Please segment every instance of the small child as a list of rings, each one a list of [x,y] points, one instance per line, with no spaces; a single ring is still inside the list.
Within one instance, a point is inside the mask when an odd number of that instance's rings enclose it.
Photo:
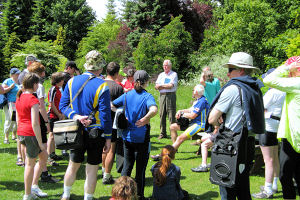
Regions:
[[[162,150],[161,154],[161,158],[159,162],[152,166],[151,170],[153,177],[153,197],[157,200],[168,200],[170,199],[175,200],[179,200],[188,199],[188,193],[181,188],[180,183],[180,178],[181,172],[179,167],[171,163],[175,156],[176,151],[174,147],[170,145],[166,145]]]
[[[59,120],[63,120],[65,118],[64,116],[59,109],[59,105],[60,101],[62,95],[60,89],[63,86],[64,82],[64,74],[61,72],[56,72],[52,74],[51,79],[51,83],[52,87],[50,89],[48,93],[48,98],[49,104],[48,113],[50,120],[50,128],[49,139],[47,147],[48,152],[51,159],[56,160],[60,160],[61,158],[55,154],[55,149],[53,132],[54,122]]]
[[[112,198],[111,196],[110,200],[136,200],[138,199],[137,194],[137,186],[134,180],[131,178],[127,176],[121,176],[116,180],[114,185],[112,189]]]

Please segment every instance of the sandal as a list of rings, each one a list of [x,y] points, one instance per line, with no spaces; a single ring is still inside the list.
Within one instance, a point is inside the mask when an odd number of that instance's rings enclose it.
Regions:
[[[151,157],[153,160],[154,161],[159,161],[159,160],[161,156],[162,155],[158,154],[156,155],[151,155]]]
[[[24,166],[25,165],[21,157],[18,157],[17,160],[16,165],[19,166]]]

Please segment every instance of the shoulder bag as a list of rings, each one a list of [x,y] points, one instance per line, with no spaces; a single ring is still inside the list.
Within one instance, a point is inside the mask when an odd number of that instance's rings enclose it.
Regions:
[[[6,94],[0,94],[0,109],[3,109],[4,106],[7,105],[8,102]]]
[[[245,117],[243,114],[242,123],[243,125],[239,133],[235,133],[229,129],[225,128],[225,118],[223,118],[223,122],[220,127],[219,133],[217,134],[216,139],[211,151],[211,158],[210,181],[214,184],[226,187],[232,188],[239,184],[239,180],[246,167],[247,153],[247,142],[248,132],[247,128],[245,124]],[[239,87],[239,94],[242,108],[243,108],[242,101],[241,88]]]
[[[82,147],[83,143],[83,131],[84,127],[83,126],[79,120],[68,119],[66,120],[62,120],[54,122],[53,132],[55,144],[57,149],[66,150],[78,149],[78,148]],[[90,76],[84,83],[75,95],[71,101],[68,107],[69,108],[71,104],[82,91],[85,86],[89,80],[90,80],[96,77],[94,76]],[[96,107],[92,112],[92,114],[97,107],[96,105]],[[93,117],[89,114],[89,118]]]

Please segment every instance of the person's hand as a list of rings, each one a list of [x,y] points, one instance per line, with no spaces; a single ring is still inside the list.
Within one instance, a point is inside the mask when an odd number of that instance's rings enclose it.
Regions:
[[[62,114],[59,114],[58,118],[59,116],[59,120],[64,120],[65,118],[66,117]]]
[[[11,86],[9,87],[11,91],[15,86],[15,83],[11,84],[13,85],[9,85]]]
[[[156,84],[155,87],[156,90],[160,90],[161,86],[162,85]]]
[[[90,125],[92,121],[88,119],[88,116],[75,115],[73,119],[76,120],[78,120],[86,127]]]
[[[111,147],[111,139],[106,139],[105,145],[103,149],[103,153],[107,154],[109,151]]]
[[[291,66],[289,70],[289,77],[296,77],[300,76],[300,64],[298,63],[294,63],[292,64],[291,65]]]
[[[141,127],[145,125],[150,123],[150,119],[146,118],[148,117],[144,117],[142,118],[135,123],[135,124],[137,127]]]
[[[222,116],[218,119],[218,123],[221,124],[223,123],[223,119]]]
[[[177,111],[176,116],[175,114],[176,119],[179,119],[181,115],[181,111],[179,111],[181,110]]]

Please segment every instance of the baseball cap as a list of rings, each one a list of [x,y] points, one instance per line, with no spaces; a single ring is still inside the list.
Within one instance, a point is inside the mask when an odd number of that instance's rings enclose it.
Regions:
[[[135,72],[134,75],[134,80],[135,82],[140,81],[141,84],[143,84],[149,80],[149,74],[144,70],[139,70]]]
[[[26,56],[25,61],[25,65],[28,65],[29,61],[35,61],[39,62],[41,61],[37,59],[34,55],[30,54],[31,55]]]
[[[22,72],[17,68],[11,68],[10,70],[10,74],[19,74]]]

